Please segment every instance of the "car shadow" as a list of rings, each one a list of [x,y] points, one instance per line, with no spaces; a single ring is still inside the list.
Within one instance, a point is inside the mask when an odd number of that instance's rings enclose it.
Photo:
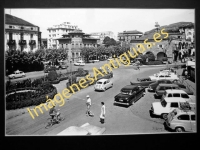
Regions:
[[[161,116],[154,115],[152,112],[152,110],[149,110],[150,117],[153,118],[157,118],[162,119]]]
[[[162,97],[160,96],[156,96],[158,95],[154,94],[154,98],[156,99],[160,99]]]
[[[119,106],[122,107],[127,108],[133,105],[126,105],[114,103],[113,105],[115,106]]]

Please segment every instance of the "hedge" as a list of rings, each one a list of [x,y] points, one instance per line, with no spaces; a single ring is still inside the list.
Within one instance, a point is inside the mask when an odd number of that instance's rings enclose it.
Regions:
[[[27,99],[22,101],[18,101],[6,102],[6,110],[16,109],[30,106],[35,105],[40,105],[41,103],[45,103],[47,99],[46,97],[48,94],[48,98],[53,99],[54,97],[57,93],[57,89],[55,87],[51,87],[54,88],[52,92],[42,95],[39,97],[34,98],[30,99]]]

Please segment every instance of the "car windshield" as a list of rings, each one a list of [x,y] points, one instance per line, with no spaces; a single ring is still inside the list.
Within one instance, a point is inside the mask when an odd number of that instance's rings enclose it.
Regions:
[[[166,107],[167,103],[164,99],[162,99],[161,104],[163,107]]]
[[[183,98],[188,98],[190,97],[186,94],[182,93],[181,96]]]
[[[95,84],[101,84],[103,83],[99,81]]]
[[[121,90],[122,95],[123,94],[126,94],[127,95],[131,93],[131,90]]]

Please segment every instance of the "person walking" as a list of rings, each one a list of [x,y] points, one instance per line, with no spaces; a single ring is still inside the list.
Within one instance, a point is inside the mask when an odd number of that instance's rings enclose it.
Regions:
[[[104,102],[101,102],[102,107],[101,108],[100,121],[102,124],[105,123],[105,107]]]
[[[88,94],[86,97],[87,99],[86,104],[87,108],[86,112],[86,116],[90,115],[91,101],[90,96]]]

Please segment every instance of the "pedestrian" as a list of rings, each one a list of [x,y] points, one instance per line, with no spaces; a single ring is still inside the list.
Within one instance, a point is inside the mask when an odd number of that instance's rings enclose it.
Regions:
[[[87,108],[86,112],[86,116],[90,115],[91,101],[90,96],[88,94],[86,97],[87,99],[86,104]]]
[[[102,124],[105,123],[105,107],[104,102],[101,102],[102,107],[101,108],[100,121]]]

